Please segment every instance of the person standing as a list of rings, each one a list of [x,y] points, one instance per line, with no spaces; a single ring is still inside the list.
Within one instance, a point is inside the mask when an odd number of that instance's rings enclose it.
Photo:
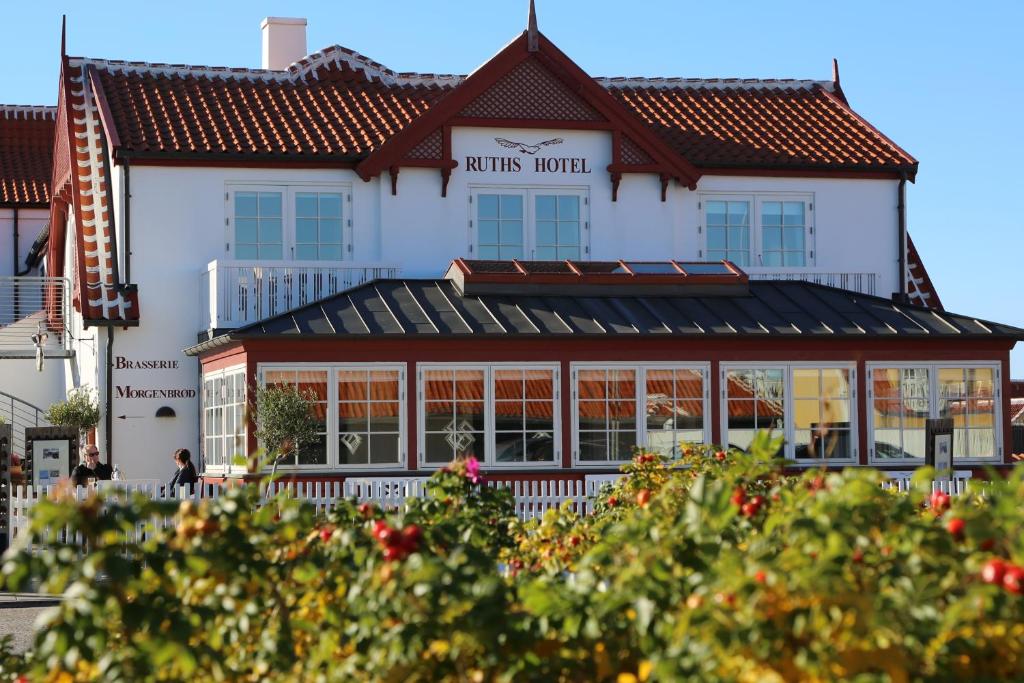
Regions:
[[[86,444],[81,448],[82,460],[73,470],[71,475],[73,483],[77,486],[83,486],[89,483],[89,479],[98,480],[112,480],[112,469],[108,464],[100,462],[98,447],[92,444]]]
[[[191,456],[189,450],[184,448],[179,448],[174,452],[173,456],[177,469],[167,487],[172,491],[176,491],[177,487],[189,484],[194,484],[199,480],[194,466],[191,461]]]

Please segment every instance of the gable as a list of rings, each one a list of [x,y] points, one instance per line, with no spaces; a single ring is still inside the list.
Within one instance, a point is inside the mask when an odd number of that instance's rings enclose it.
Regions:
[[[658,174],[664,202],[668,183],[673,180],[694,190],[700,171],[664,143],[640,120],[544,37],[538,34],[537,48],[532,49],[525,33],[446,94],[422,115],[392,137],[356,166],[356,170],[365,181],[386,171],[390,174],[392,194],[397,194],[399,173],[402,167],[438,168],[441,175],[441,195],[445,196],[451,172],[459,163],[452,157],[451,131],[453,126],[505,128],[543,128],[555,130],[598,130],[610,132],[612,162],[607,168],[613,202],[623,173]]]

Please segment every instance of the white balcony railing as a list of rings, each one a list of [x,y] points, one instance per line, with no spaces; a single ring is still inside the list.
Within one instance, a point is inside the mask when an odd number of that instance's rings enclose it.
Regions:
[[[825,285],[869,295],[876,295],[876,273],[822,271],[798,268],[765,270],[764,269],[744,269],[752,280],[802,281]]]
[[[309,261],[229,261],[215,260],[208,264],[207,270],[203,272],[200,292],[203,315],[202,322],[208,330],[234,328],[273,316],[375,279],[398,277],[400,270],[396,265]]]
[[[67,355],[65,330],[68,313],[69,289],[67,279],[58,277],[2,276],[0,280],[0,358],[34,358],[40,348],[47,357]],[[38,342],[32,338],[41,334]]]

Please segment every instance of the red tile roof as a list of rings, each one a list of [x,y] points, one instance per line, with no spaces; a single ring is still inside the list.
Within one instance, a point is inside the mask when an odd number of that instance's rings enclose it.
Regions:
[[[305,58],[286,71],[271,71],[73,59],[72,64],[93,63],[106,96],[122,152],[139,155],[284,156],[323,161],[364,158],[466,80],[463,76],[395,72],[346,48],[334,46]],[[832,81],[636,79],[604,78],[595,80],[686,161],[704,169],[747,168],[831,171],[916,171],[916,161],[851,110]]]
[[[834,90],[833,82],[805,81],[761,81],[739,80],[694,81],[677,79],[614,79],[599,79],[624,105],[638,116],[678,153],[701,169],[724,168],[780,168],[802,170],[906,171],[912,175],[918,162],[854,112]]]
[[[50,202],[50,182],[56,112],[56,107],[0,105],[0,205],[44,205]]]

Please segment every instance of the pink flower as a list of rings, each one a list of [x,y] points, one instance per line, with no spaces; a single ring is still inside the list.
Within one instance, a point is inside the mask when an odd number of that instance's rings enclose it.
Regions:
[[[477,484],[482,482],[483,478],[480,474],[480,468],[479,461],[473,456],[466,459],[466,476],[472,483]]]

